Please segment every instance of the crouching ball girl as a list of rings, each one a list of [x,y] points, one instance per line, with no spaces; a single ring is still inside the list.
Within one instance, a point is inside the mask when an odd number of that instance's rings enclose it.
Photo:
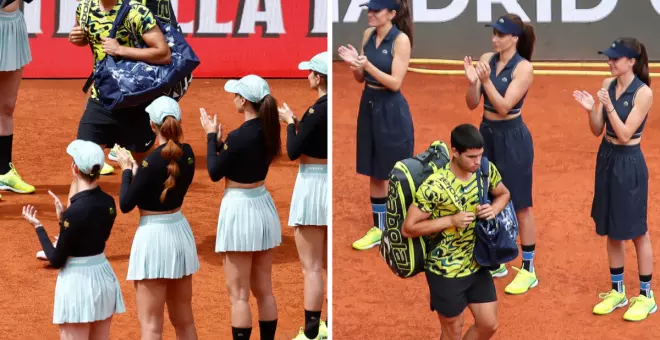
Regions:
[[[123,171],[120,195],[120,208],[123,213],[128,213],[138,206],[140,213],[140,222],[132,243],[127,279],[135,281],[138,314],[143,338],[162,338],[165,303],[168,308],[169,317],[179,339],[197,339],[192,310],[192,275],[200,269],[195,241],[189,222],[180,210],[195,173],[195,157],[191,145],[182,143],[181,110],[175,99],[163,96],[153,101],[146,109],[151,122],[151,127],[156,137],[156,147],[138,166],[125,149],[118,150],[118,160]]]
[[[28,205],[23,208],[23,216],[35,229],[48,260],[52,266],[59,269],[55,291],[53,323],[60,326],[60,339],[109,339],[112,314],[126,312],[118,280],[104,253],[105,246],[111,232],[116,216],[116,208],[114,198],[103,191],[97,183],[105,156],[100,146],[89,141],[75,140],[67,148],[67,153],[73,158],[72,171],[74,179],[70,188],[68,208],[66,210],[57,196],[49,192],[54,199],[56,211],[60,226],[60,234],[57,247],[53,246],[44,227],[38,219],[35,207]]]
[[[221,126],[217,124],[217,116],[211,117],[201,108],[201,122],[207,134],[207,165],[209,174],[213,182],[226,178],[226,185],[220,209],[215,252],[224,253],[224,266],[227,286],[232,308],[232,327],[233,339],[250,339],[252,318],[249,302],[250,290],[257,299],[259,315],[260,339],[271,340],[275,338],[278,316],[276,303],[272,289],[272,249],[281,244],[281,225],[274,202],[264,183],[271,163],[281,152],[280,125],[277,104],[266,81],[257,75],[249,75],[237,80],[231,80],[226,83],[225,90],[234,94],[233,102],[237,111],[244,115],[244,123],[222,140]]]

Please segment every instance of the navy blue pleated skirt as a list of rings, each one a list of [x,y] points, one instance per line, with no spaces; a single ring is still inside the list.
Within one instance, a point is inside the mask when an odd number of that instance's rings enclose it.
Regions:
[[[532,193],[534,150],[532,136],[522,119],[522,115],[510,120],[490,120],[483,118],[479,130],[485,141],[484,154],[490,161],[494,163],[500,172],[504,184],[510,192],[512,202],[516,211],[533,206]]]
[[[640,144],[629,146],[613,144],[603,138],[598,151],[596,163],[595,178],[595,187],[591,215],[596,225],[596,231],[598,235],[605,236],[617,240],[630,240],[643,235],[647,232],[648,182],[648,169]]]

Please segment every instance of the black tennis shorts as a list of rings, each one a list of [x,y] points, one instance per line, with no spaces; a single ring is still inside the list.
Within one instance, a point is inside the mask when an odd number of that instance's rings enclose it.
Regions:
[[[431,311],[435,311],[447,318],[452,318],[460,315],[469,304],[480,303],[487,303],[497,301],[497,295],[493,279],[488,269],[482,267],[479,271],[466,277],[456,278],[446,278],[426,271],[426,276],[430,291],[430,305]]]
[[[361,99],[357,123],[357,173],[381,180],[388,180],[390,172],[393,168],[396,162],[413,156],[414,148],[414,131],[412,118],[407,101],[400,91],[394,92],[382,89],[375,89],[365,86]]]
[[[154,143],[156,136],[150,126],[150,120],[148,114],[145,110],[150,103],[143,104],[139,106],[110,111],[106,109],[94,99],[90,98],[87,103],[86,109],[79,123],[77,139],[90,141],[108,148],[112,148],[116,143],[134,153],[141,153],[150,150]]]
[[[498,121],[483,119],[479,130],[485,141],[484,154],[489,160],[495,164],[501,175],[503,183],[511,193],[511,200],[516,211],[533,206],[532,193],[533,171],[534,149],[531,134],[523,121],[521,115],[513,119]]]
[[[630,240],[643,235],[647,232],[648,186],[649,173],[645,159],[639,144],[630,146],[622,145],[615,145],[603,138],[598,151],[596,163],[595,178],[595,187],[591,215],[596,225],[596,231],[598,235],[605,236],[615,240]]]

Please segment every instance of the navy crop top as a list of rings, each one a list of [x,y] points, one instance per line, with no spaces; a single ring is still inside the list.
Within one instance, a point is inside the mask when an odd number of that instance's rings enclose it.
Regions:
[[[611,82],[608,91],[611,100],[617,114],[621,120],[625,123],[634,105],[635,97],[639,89],[646,85],[636,76],[626,90],[621,95],[616,101],[616,85],[617,81],[616,78]],[[611,137],[618,138],[609,120],[606,109],[603,107],[602,113],[604,117],[606,129],[606,134]],[[648,112],[644,119],[633,135],[632,134],[631,139],[636,139],[641,137],[648,116]]]
[[[232,181],[245,184],[258,182],[266,179],[270,164],[267,152],[264,134],[262,130],[262,123],[260,118],[256,118],[245,121],[238,129],[231,132],[227,137],[226,141],[217,143],[217,133],[211,133],[207,134],[207,168],[212,181],[216,182],[225,177]]]
[[[183,152],[183,156],[176,161],[179,167],[179,175],[175,177],[175,186],[167,192],[164,202],[160,203],[160,197],[164,188],[165,182],[169,176],[167,168],[169,164],[168,160],[163,159],[161,152],[167,144],[162,144],[153,150],[141,163],[134,177],[131,169],[123,170],[120,194],[120,208],[123,213],[127,213],[133,210],[136,206],[140,209],[151,211],[167,211],[176,209],[182,206],[184,198],[193,179],[195,170],[195,156],[189,144],[178,143]]]
[[[303,154],[314,158],[327,159],[327,95],[323,95],[307,110],[299,124],[298,128],[299,130],[297,134],[295,124],[288,124],[287,129],[287,151],[288,157],[292,160],[296,160]]]
[[[70,200],[71,204],[63,213],[59,223],[60,230],[56,248],[51,242],[48,235],[43,226],[39,226],[35,230],[45,254],[52,267],[57,268],[63,267],[69,257],[84,257],[96,255],[103,253],[117,215],[114,198],[97,186],[96,188],[82,191],[72,196]]]
[[[374,29],[363,47],[365,56],[366,56],[370,63],[383,72],[388,74],[392,74],[392,68],[394,48],[394,42],[401,31],[394,25],[393,26],[383,39],[378,47],[376,47],[376,29]],[[384,86],[371,75],[366,71],[364,72],[365,82],[368,84],[378,86]]]
[[[501,71],[497,75],[497,62],[499,61],[500,53],[494,53],[489,60],[489,64],[491,69],[490,79],[500,95],[504,97],[509,86],[512,80],[515,69],[519,63],[525,59],[516,52],[516,53],[509,61]],[[482,85],[481,87],[481,91],[484,97],[484,108],[489,111],[494,112],[498,112],[493,106]],[[527,93],[527,91],[520,100],[507,114],[519,114],[522,107]]]

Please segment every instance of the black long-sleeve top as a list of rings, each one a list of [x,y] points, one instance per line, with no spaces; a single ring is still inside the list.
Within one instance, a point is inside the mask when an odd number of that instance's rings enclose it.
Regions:
[[[216,182],[225,177],[232,181],[240,183],[254,183],[264,180],[267,176],[270,164],[268,157],[261,120],[258,118],[254,118],[246,121],[238,128],[230,133],[225,141],[217,142],[217,133],[211,133],[207,134],[207,169],[212,181]]]
[[[328,148],[327,145],[327,95],[322,96],[306,111],[299,124],[297,134],[295,124],[288,124],[287,129],[287,151],[288,157],[292,160],[296,160],[303,154],[314,158],[327,159]]]
[[[56,248],[51,242],[48,235],[43,226],[39,226],[35,230],[48,261],[55,268],[62,268],[69,257],[83,257],[97,255],[104,252],[106,242],[110,235],[116,216],[116,208],[114,198],[103,191],[100,187],[80,192],[71,197],[71,203],[67,210],[63,212],[60,222],[60,231]]]

